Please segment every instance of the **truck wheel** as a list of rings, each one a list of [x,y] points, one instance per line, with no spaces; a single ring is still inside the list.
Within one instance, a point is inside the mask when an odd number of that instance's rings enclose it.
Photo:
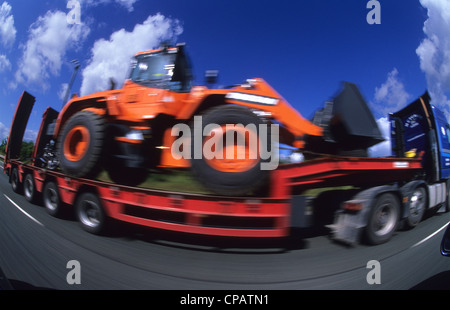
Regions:
[[[23,184],[23,187],[24,195],[27,201],[32,203],[33,202],[35,201],[37,193],[36,194],[36,189],[34,179],[32,173],[27,173],[25,176]]]
[[[260,129],[259,125],[264,124],[263,120],[245,107],[230,105],[225,105],[210,109],[203,117],[201,132],[203,133],[201,143],[196,143],[194,136],[191,142],[191,164],[193,172],[201,183],[207,188],[220,195],[235,196],[254,194],[268,182],[268,170],[261,170],[261,163],[271,159],[265,160],[261,159],[259,148],[263,138],[270,149],[270,130],[269,125],[267,137],[260,137]],[[233,139],[233,143],[226,144],[227,132]],[[226,124],[233,125],[238,124],[243,126],[232,129]],[[216,128],[211,128],[210,124],[217,124]],[[205,126],[210,131],[205,132]],[[252,144],[251,140],[257,142]],[[215,143],[209,140],[214,139]]]
[[[411,199],[409,206],[409,214],[405,221],[407,228],[412,228],[416,226],[422,219],[426,209],[427,203],[427,197],[425,189],[422,187],[417,187],[412,194]]]
[[[22,184],[20,181],[19,176],[19,172],[17,168],[13,168],[11,174],[10,181],[12,189],[15,193],[21,193],[22,189]]]
[[[72,116],[62,130],[59,139],[58,148],[58,152],[60,159],[60,166],[63,172],[75,177],[82,177],[93,178],[97,176],[101,169],[100,161],[102,153],[104,137],[104,121],[101,116],[89,111],[81,111]]]
[[[105,230],[107,217],[101,204],[100,200],[96,194],[88,192],[84,192],[77,199],[75,205],[77,217],[83,229],[91,233],[96,234],[102,234]]]
[[[61,213],[62,209],[62,204],[58,188],[56,183],[52,181],[50,181],[45,184],[43,191],[43,202],[46,209],[49,214],[56,217],[57,216]]]
[[[365,235],[367,240],[370,244],[375,245],[387,242],[392,236],[396,230],[398,225],[400,210],[400,205],[397,197],[390,193],[386,193],[379,196],[375,203],[370,211],[368,222],[365,231]]]

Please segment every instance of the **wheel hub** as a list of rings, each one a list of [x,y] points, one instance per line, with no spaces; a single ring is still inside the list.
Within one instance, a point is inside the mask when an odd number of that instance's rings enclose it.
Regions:
[[[90,138],[89,132],[87,128],[83,126],[76,126],[71,129],[68,133],[66,138],[64,142],[64,155],[68,160],[73,161],[78,161],[82,159],[85,155],[88,149]]]
[[[203,141],[202,150],[207,163],[216,170],[224,172],[230,172],[234,173],[247,171],[254,167],[259,161],[259,157],[258,153],[259,147],[259,142],[258,135],[254,132],[243,127],[237,126],[233,126],[230,127],[223,125],[214,129],[213,129]]]

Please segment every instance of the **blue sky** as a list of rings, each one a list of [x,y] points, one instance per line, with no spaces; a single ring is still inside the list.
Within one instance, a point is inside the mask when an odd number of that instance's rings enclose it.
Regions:
[[[0,138],[7,134],[18,98],[24,89],[38,98],[29,125],[29,138],[38,129],[41,115],[47,106],[61,109],[64,85],[68,83],[73,70],[72,59],[78,59],[81,67],[72,91],[83,94],[101,90],[108,85],[108,77],[113,76],[120,84],[127,72],[130,55],[138,51],[157,47],[161,38],[186,43],[193,66],[197,85],[203,84],[204,70],[219,69],[219,85],[237,84],[248,78],[261,77],[269,83],[307,119],[339,90],[341,80],[357,83],[382,127],[387,124],[382,120],[389,112],[393,112],[430,89],[437,105],[449,111],[450,71],[450,0],[379,0],[381,7],[381,24],[369,25],[366,20],[368,0],[281,0],[277,1],[255,0],[79,0],[81,24],[69,24],[65,18],[69,11],[66,0],[33,1],[25,0],[0,0],[0,96],[1,100],[0,127]]]

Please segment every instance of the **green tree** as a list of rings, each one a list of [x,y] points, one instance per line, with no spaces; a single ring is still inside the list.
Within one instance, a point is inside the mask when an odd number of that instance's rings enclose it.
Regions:
[[[27,141],[29,142],[24,141],[23,140],[20,154],[20,158],[25,160],[31,158],[33,152],[34,144],[32,141]]]
[[[7,143],[7,139],[5,138],[1,141],[0,146],[0,154],[5,154],[6,145]]]
[[[27,160],[25,159],[30,159],[33,153],[34,146],[34,142],[30,141],[23,141],[22,144],[20,154],[20,159]],[[4,155],[7,143],[7,139],[5,138],[1,141],[0,146],[0,154]]]

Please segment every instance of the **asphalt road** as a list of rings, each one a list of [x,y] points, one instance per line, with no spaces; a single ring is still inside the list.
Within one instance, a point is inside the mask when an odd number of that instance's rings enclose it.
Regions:
[[[254,290],[341,289],[369,290],[422,289],[450,288],[450,259],[440,255],[439,247],[446,223],[450,221],[450,214],[438,212],[435,216],[426,219],[411,231],[399,231],[390,242],[377,246],[360,245],[349,247],[333,242],[325,235],[310,234],[290,241],[274,240],[245,241],[198,237],[193,235],[185,236],[117,224],[115,233],[105,236],[96,236],[83,231],[70,212],[60,218],[50,217],[42,206],[28,203],[23,196],[13,193],[5,175],[0,175],[0,267],[6,277],[14,288],[23,289],[98,290],[126,290],[130,289],[149,290],[234,290],[247,289]],[[367,277],[373,269],[366,267],[371,259],[379,261],[379,284],[368,284]],[[67,263],[74,260],[79,261],[79,284],[69,284],[67,280],[75,269]]]

